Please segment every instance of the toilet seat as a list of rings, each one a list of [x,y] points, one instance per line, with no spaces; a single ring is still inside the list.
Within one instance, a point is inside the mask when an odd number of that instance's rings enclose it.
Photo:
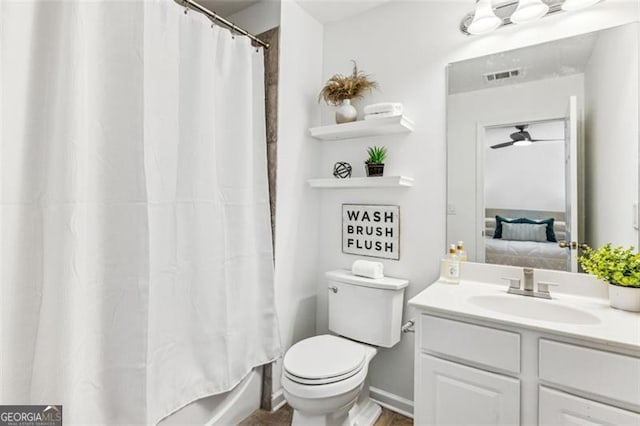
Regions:
[[[294,382],[306,385],[320,385],[334,383],[345,380],[355,375],[363,369],[367,362],[367,351],[365,345],[332,335],[320,335],[303,340],[292,346],[287,352],[283,361],[284,375]]]

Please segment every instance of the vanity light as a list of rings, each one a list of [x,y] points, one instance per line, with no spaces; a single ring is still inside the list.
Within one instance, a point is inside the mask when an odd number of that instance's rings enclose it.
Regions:
[[[549,12],[549,6],[540,0],[519,0],[517,8],[510,18],[512,23],[519,24],[540,19]]]
[[[475,10],[466,14],[460,22],[460,30],[467,35],[476,35],[488,33],[502,26],[517,24],[533,21],[558,12],[579,10],[593,5],[603,0],[476,0]]]
[[[468,33],[476,35],[491,32],[497,28],[502,24],[502,20],[495,15],[492,5],[492,0],[477,0],[477,2],[474,17],[471,23],[467,29]]]
[[[577,10],[588,7],[602,0],[567,0],[561,5],[562,10],[569,11]]]

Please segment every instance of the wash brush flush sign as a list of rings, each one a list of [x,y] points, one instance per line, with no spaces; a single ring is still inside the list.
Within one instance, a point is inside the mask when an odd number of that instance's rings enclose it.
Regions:
[[[400,224],[399,205],[368,205],[342,204],[343,227],[342,238],[343,253],[399,260],[399,234]]]

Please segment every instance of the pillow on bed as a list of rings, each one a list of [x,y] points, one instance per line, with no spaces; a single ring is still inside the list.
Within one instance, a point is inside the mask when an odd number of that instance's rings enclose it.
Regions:
[[[543,220],[534,220],[527,218],[517,218],[515,219],[505,218],[496,214],[496,227],[494,235],[494,238],[498,239],[502,238],[502,227],[503,223],[515,223],[538,224],[546,224],[546,240],[550,242],[557,242],[556,237],[554,231],[554,218],[551,218]]]
[[[523,241],[546,242],[547,238],[546,224],[513,223],[506,222],[502,224],[502,239],[507,240]]]

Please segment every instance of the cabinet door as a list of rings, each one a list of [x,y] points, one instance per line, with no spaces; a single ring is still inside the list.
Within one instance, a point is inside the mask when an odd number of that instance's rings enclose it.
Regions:
[[[640,425],[640,414],[618,408],[568,394],[541,386],[539,393],[539,424],[551,426],[594,426],[598,425],[607,426]]]
[[[465,366],[424,354],[420,354],[420,368],[415,405],[416,425],[518,425],[520,417],[520,385],[519,380]]]

